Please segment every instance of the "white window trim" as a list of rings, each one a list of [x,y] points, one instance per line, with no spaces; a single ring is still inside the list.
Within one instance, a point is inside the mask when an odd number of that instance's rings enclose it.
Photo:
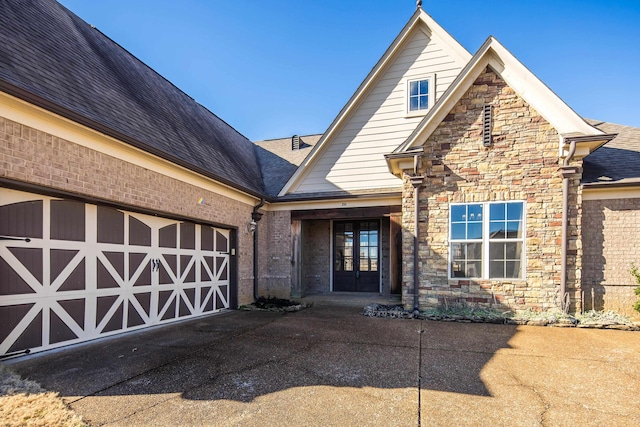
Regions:
[[[432,108],[435,103],[435,97],[436,77],[433,73],[431,74],[405,78],[404,84],[405,90],[405,111],[406,117],[415,117],[424,116]],[[428,108],[426,109],[410,111],[410,82],[422,81],[420,80],[428,80]]]
[[[449,203],[448,234],[448,255],[447,259],[449,280],[482,280],[518,282],[526,281],[527,274],[527,270],[526,266],[527,260],[526,240],[527,228],[526,220],[527,216],[527,205],[525,200],[513,200],[509,201],[473,202]],[[522,247],[521,267],[522,277],[518,278],[490,278],[489,271],[490,266],[489,261],[490,253],[489,255],[490,240],[489,236],[490,228],[490,217],[489,213],[490,205],[499,203],[522,203],[523,207],[522,230],[522,237],[519,239],[494,239],[494,241],[518,241],[522,242]],[[451,240],[451,206],[472,205],[470,204],[482,205],[483,221],[483,239]],[[452,243],[463,243],[461,242],[470,243],[479,242],[483,244],[482,251],[482,277],[453,277],[451,266],[452,266]]]

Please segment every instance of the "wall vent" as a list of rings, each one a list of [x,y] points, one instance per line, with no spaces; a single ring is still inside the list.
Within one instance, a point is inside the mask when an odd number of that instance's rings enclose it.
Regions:
[[[486,147],[490,146],[492,142],[492,108],[490,104],[485,104],[483,110],[483,145]]]
[[[300,148],[300,137],[297,135],[293,135],[292,138],[292,150],[299,150]]]

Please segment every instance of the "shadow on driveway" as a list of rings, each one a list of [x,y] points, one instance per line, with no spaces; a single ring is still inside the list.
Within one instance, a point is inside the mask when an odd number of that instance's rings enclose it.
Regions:
[[[614,421],[620,425],[640,425],[640,405],[616,398],[637,392],[639,382],[640,350],[638,336],[630,332],[573,330],[484,324],[464,324],[362,317],[360,308],[320,306],[294,313],[252,312],[230,312],[111,338],[71,348],[46,352],[10,362],[13,370],[62,395],[72,408],[94,425],[236,425],[240,424],[371,425],[417,425],[420,418],[425,425],[477,425],[478,420],[494,425],[544,424],[543,419],[591,425],[591,421]],[[613,398],[608,390],[597,389],[597,384],[615,379],[617,394]],[[605,347],[606,356],[594,351],[594,345]]]

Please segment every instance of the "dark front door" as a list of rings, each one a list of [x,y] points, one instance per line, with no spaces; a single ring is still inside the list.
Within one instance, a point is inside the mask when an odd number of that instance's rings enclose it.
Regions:
[[[378,220],[366,220],[362,221],[346,221],[334,222],[334,280],[333,291],[362,292],[378,292],[380,276],[379,269],[379,234],[380,224]]]

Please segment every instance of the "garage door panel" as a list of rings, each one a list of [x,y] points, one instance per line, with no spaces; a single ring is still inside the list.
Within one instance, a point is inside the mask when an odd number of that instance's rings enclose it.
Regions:
[[[172,224],[167,226],[163,227],[159,230],[159,246],[162,248],[177,248],[177,224]]]
[[[19,336],[14,340],[12,345],[8,349],[8,353],[20,351],[28,349],[41,347],[43,343],[42,336],[42,311],[38,310],[34,307],[26,314],[13,332],[19,332]]]
[[[141,309],[141,307],[135,305],[134,301],[129,301],[128,307],[127,326],[129,328],[138,326],[143,325],[149,321],[149,319],[143,319],[143,315],[140,313],[145,311]]]
[[[56,301],[75,324],[82,330],[84,329],[85,319],[85,299],[72,299],[68,300],[62,300]]]
[[[22,322],[24,322],[27,315],[35,305],[35,303],[31,303],[27,304],[18,304],[10,306],[0,306],[0,342],[5,342],[11,333],[18,330],[18,325]]]
[[[221,281],[229,280],[228,279],[228,268],[227,270],[228,262],[228,257],[221,256],[217,256],[219,257],[216,257],[216,280]]]
[[[33,238],[42,238],[43,234],[43,200],[31,200],[19,202],[4,204],[0,208],[0,235]],[[28,195],[23,197],[29,197]]]
[[[147,225],[133,216],[129,216],[129,245],[147,246],[151,246],[152,229]]]
[[[38,351],[213,312],[229,307],[229,274],[230,230],[124,211],[117,209],[4,189],[0,189],[0,216],[3,236],[30,237],[31,241],[0,241],[0,354],[27,349]]]
[[[174,291],[170,291],[167,302],[163,306],[159,306],[159,316],[161,320],[169,320],[177,318],[176,308],[177,309],[176,299],[176,295]]]
[[[97,209],[97,242],[101,243],[124,244],[124,226],[125,216],[123,212],[110,207],[98,206]]]
[[[215,293],[216,301],[215,308],[218,309],[227,305],[228,303],[226,296],[225,297],[226,291],[223,295],[224,288],[226,287],[222,286],[220,288],[216,290],[216,295]]]
[[[138,304],[139,311],[141,314],[144,313],[144,317],[150,321],[151,319],[151,292],[146,292],[140,293],[133,294]]]
[[[196,249],[196,243],[195,239],[196,233],[195,228],[195,224],[184,222],[180,224],[180,249]]]
[[[152,268],[150,255],[141,253],[129,253],[129,282],[134,284],[132,286],[143,286],[152,285]]]
[[[8,249],[18,262],[22,264],[38,283],[41,284],[43,279],[43,250],[40,248],[14,247],[9,247]]]
[[[98,289],[103,289],[116,288],[121,287],[115,277],[115,272],[112,270],[110,273],[109,269],[102,260],[98,259],[97,266],[97,279],[96,283]]]
[[[105,317],[108,321],[101,323],[102,329],[100,330],[104,333],[119,331],[123,329],[124,318],[123,301],[119,298],[114,305],[110,309]]]
[[[11,259],[4,254],[5,258],[0,258],[0,295],[32,294],[36,293],[36,289],[41,286],[41,281],[34,277],[28,269],[22,264],[16,261],[10,265],[6,259]]]
[[[49,338],[49,342],[52,344],[60,343],[66,341],[74,340],[78,339],[81,332],[77,334],[73,331],[69,325],[70,324],[68,318],[66,322],[61,319],[56,312],[52,310],[50,313]]]
[[[85,241],[85,204],[80,202],[65,200],[51,200],[50,207],[50,238],[56,240]]]
[[[229,241],[228,234],[224,233],[223,231],[217,230],[216,231],[216,251],[225,253],[229,252]]]

